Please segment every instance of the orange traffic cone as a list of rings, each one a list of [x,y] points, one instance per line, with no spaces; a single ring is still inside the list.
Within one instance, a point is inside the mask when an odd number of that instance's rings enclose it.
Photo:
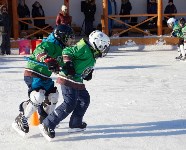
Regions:
[[[38,126],[40,123],[38,116],[38,114],[36,110],[32,115],[31,118],[31,122],[29,123],[33,126]]]

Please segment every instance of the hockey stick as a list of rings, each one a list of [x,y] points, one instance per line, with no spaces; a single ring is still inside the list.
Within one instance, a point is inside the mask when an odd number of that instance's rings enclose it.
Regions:
[[[48,67],[46,64],[32,60],[28,57],[24,56],[24,58],[25,60],[42,66]]]

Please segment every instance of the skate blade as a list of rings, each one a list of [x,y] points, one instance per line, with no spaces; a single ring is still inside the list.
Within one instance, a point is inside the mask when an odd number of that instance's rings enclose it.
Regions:
[[[13,122],[12,125],[12,127],[20,136],[25,137],[26,137],[26,133],[21,130],[18,126],[17,123]]]
[[[47,141],[52,142],[50,141],[54,140],[47,135],[46,134],[45,132],[42,124],[41,124],[37,127],[39,127],[41,133]]]
[[[186,60],[180,59],[176,59],[176,61],[185,62],[186,62]]]
[[[77,133],[82,132],[86,130],[86,128],[83,129],[79,128],[74,128],[72,129],[71,127],[69,130],[68,128],[68,133]]]

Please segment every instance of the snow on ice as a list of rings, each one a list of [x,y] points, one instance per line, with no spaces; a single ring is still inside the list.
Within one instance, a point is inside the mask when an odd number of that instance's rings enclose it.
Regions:
[[[48,150],[52,149],[75,150],[149,150],[185,150],[186,148],[186,93],[186,62],[174,60],[177,55],[177,50],[176,46],[165,45],[161,44],[147,46],[143,45],[128,44],[118,47],[111,47],[111,50],[106,57],[102,59],[98,59],[93,77],[91,81],[85,83],[88,90],[91,96],[91,103],[84,118],[88,125],[87,129],[84,133],[68,134],[68,125],[69,117],[62,121],[56,131],[56,138],[51,142],[47,142],[40,134],[38,127],[31,126],[28,135],[24,138],[20,137],[10,126],[18,114],[18,106],[23,100],[27,100],[27,87],[23,80],[24,67],[26,62],[22,55],[17,55],[17,49],[13,50],[13,55],[7,56],[0,56],[0,137],[0,150]],[[56,74],[51,77],[56,81]],[[59,104],[63,101],[61,94]],[[61,88],[57,85],[59,89]]]

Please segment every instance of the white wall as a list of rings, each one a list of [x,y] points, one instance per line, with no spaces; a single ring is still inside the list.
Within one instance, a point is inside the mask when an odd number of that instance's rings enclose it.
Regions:
[[[61,7],[61,5],[65,2],[62,0],[36,0],[40,2],[43,7],[46,16],[56,16],[58,13]],[[70,2],[70,14],[72,17],[73,22],[77,25],[80,26],[82,25],[84,19],[84,15],[81,11],[81,0],[69,0]],[[146,1],[148,0],[130,0],[131,3],[133,8],[131,12],[131,14],[141,14],[146,13],[146,6],[147,8]],[[102,0],[96,0],[97,12],[96,10],[94,26],[96,27],[99,22],[100,24],[102,12],[103,8],[102,4]],[[176,5],[178,12],[179,13],[186,13],[186,7],[185,9],[186,4],[186,0],[174,0],[174,4]],[[32,8],[32,4],[36,1],[34,0],[26,0],[26,2],[31,12]],[[117,4],[118,13],[119,13],[121,4],[121,0],[116,0]],[[46,20],[46,23],[53,24],[54,26],[55,22],[55,19],[53,20]],[[168,2],[168,0],[163,0],[163,11]],[[142,18],[138,20],[143,20],[143,18]]]
[[[38,1],[40,2],[42,6],[45,13],[45,16],[56,16],[60,10],[61,6],[65,3],[64,2],[63,0],[37,0]],[[81,11],[81,0],[69,0],[70,2],[70,14],[72,17],[72,22],[79,26],[81,26],[83,22],[84,18],[84,14]],[[97,26],[98,22],[99,24],[101,20],[102,8],[102,0],[97,0],[96,4],[97,6],[97,10],[96,12],[94,26]],[[27,4],[31,13],[32,7],[32,5],[36,0],[26,0],[26,4]],[[53,24],[55,24],[55,19],[53,20],[46,20],[46,23]]]
[[[38,1],[39,1],[42,6],[45,13],[46,18],[48,16],[56,16],[58,13],[60,9],[62,4],[63,4],[63,0],[37,0]],[[32,5],[36,0],[25,0],[26,3],[30,10],[30,14],[32,10]],[[53,20],[48,19],[47,18],[46,23],[48,23],[53,26],[55,25],[55,17]]]

